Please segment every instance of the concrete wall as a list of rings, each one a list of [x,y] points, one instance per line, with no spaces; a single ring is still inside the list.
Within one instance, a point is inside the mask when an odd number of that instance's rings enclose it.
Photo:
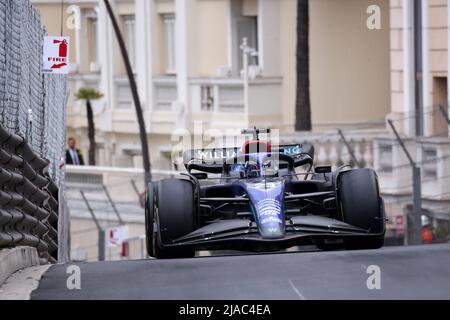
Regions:
[[[101,139],[96,139],[99,143],[97,151],[97,165],[108,166],[131,167],[142,168],[142,155],[133,155],[132,149],[135,148],[135,154],[140,149],[141,145],[135,134],[126,134],[122,132],[103,133]],[[156,169],[168,170],[173,169],[165,154],[162,152],[172,145],[171,139],[171,135],[153,134],[148,136],[149,149],[152,166]],[[87,133],[85,129],[81,129],[73,130],[69,127],[67,137],[75,137],[77,141],[77,147],[80,149],[86,163],[88,154],[89,143],[87,139]],[[109,143],[104,146],[101,145],[100,141],[106,141]],[[129,152],[124,154],[124,148],[128,148]]]
[[[388,0],[315,0],[310,2],[310,64],[312,117],[314,129],[319,130],[326,127],[344,124],[354,124],[384,118],[389,111],[389,4]],[[368,6],[375,4],[381,7],[382,22],[382,30],[369,30],[366,26],[367,15],[366,10]]]
[[[212,77],[217,76],[217,69],[221,66],[227,66],[227,44],[228,34],[227,17],[228,5],[227,0],[217,0],[215,1],[199,1],[197,4],[196,19],[196,41],[197,51],[199,55],[197,65],[197,70],[193,76],[202,77]]]
[[[423,80],[424,136],[448,136],[447,125],[437,108],[439,104],[446,105],[448,100],[448,13],[447,0],[429,0],[423,8],[423,30],[422,34],[424,46],[423,55]],[[405,2],[400,0],[390,0],[391,22],[391,44],[390,48],[391,60],[391,117],[404,117],[406,113],[414,114],[414,89],[412,80],[405,82],[409,75],[410,80],[413,76],[413,63],[407,63],[408,52],[405,47],[404,19],[406,15],[404,6]],[[408,134],[412,134],[414,130],[414,119],[399,122],[399,129]],[[413,51],[413,47],[409,46],[409,52]]]
[[[448,19],[447,0],[430,0],[428,7],[428,27],[427,31],[428,41],[428,55],[429,73],[425,79],[428,83],[428,90],[426,100],[427,104],[426,108],[435,108],[440,104],[447,106],[448,96]],[[425,120],[428,124],[427,135],[448,136],[448,126],[445,120],[440,113],[434,112],[426,115]]]
[[[297,2],[292,0],[282,0],[280,12],[281,24],[280,28],[283,30],[280,35],[281,49],[281,59],[280,63],[282,78],[283,76],[282,99],[282,105],[283,111],[282,113],[284,125],[284,129],[288,129],[292,130],[294,128],[295,118],[296,86],[296,26],[297,6]]]
[[[33,266],[36,266],[40,264],[39,257],[36,248],[30,247],[26,247],[22,246],[9,249],[4,249],[0,250],[0,286],[15,272],[21,269]]]

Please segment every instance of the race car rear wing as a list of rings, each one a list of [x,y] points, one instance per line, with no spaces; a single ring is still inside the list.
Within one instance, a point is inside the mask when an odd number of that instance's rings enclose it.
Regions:
[[[186,166],[193,161],[210,165],[223,165],[224,161],[237,156],[241,154],[241,148],[234,147],[232,148],[223,148],[201,149],[194,149],[186,150],[183,154],[183,161]],[[294,160],[299,159],[306,155],[310,157],[312,161],[314,158],[314,148],[312,144],[306,143],[301,144],[295,144],[275,146],[271,146],[271,153],[279,153],[291,156]]]

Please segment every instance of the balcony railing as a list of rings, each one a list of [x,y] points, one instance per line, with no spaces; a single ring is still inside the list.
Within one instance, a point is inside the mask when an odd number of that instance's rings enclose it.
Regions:
[[[244,92],[243,81],[240,79],[225,79],[217,78],[215,79],[194,79],[190,81],[191,104],[192,104],[194,112],[206,112],[210,111],[219,112],[242,112],[244,109]]]
[[[160,77],[153,79],[154,91],[154,110],[161,111],[171,111],[173,102],[177,100],[177,85],[175,77]]]
[[[345,132],[346,139],[349,144],[358,163],[353,160],[349,150],[341,138],[337,131],[332,131],[324,133],[314,133],[304,132],[280,136],[280,143],[283,144],[309,143],[313,144],[315,151],[315,165],[330,165],[335,169],[344,164],[348,164],[353,167],[361,166],[366,167],[373,167],[374,163],[373,154],[373,139],[380,134],[381,130],[371,130],[362,132],[358,131]]]
[[[114,109],[123,110],[133,110],[133,100],[131,91],[128,79],[124,77],[118,77],[115,79],[116,93],[116,108]]]

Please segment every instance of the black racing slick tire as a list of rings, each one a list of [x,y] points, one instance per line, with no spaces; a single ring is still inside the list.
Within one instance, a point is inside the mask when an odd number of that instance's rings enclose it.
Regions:
[[[149,183],[145,193],[145,226],[146,242],[147,252],[149,256],[154,256],[154,225],[156,198],[156,189],[157,183],[153,182]]]
[[[191,181],[178,179],[165,179],[158,182],[156,190],[156,209],[154,213],[156,218],[156,222],[159,227],[158,232],[153,232],[154,236],[153,241],[153,256],[157,258],[182,258],[193,257],[196,252],[192,249],[167,247],[163,245],[171,244],[173,240],[181,237],[193,231],[195,227],[195,215],[194,186]]]
[[[357,169],[341,172],[337,178],[338,198],[339,209],[342,221],[356,227],[368,230],[370,235],[363,237],[356,237],[345,241],[345,247],[348,249],[376,249],[382,247],[384,243],[385,221],[384,203],[380,195],[377,176],[374,170],[365,168],[363,169]]]

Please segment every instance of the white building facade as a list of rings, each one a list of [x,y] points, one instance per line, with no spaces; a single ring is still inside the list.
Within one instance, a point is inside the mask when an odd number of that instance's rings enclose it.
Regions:
[[[167,155],[172,145],[170,139],[175,129],[186,129],[193,132],[194,121],[201,121],[204,129],[240,129],[251,125],[281,128],[290,121],[283,118],[283,91],[283,66],[280,62],[283,50],[280,28],[274,21],[283,22],[283,6],[292,5],[292,1],[277,1],[177,0],[173,1],[153,0],[119,1],[111,1],[122,30],[136,78],[154,165],[168,169]],[[72,65],[71,84],[73,93],[83,87],[95,87],[104,94],[104,99],[95,103],[99,164],[110,166],[140,166],[140,148],[135,111],[121,56],[106,9],[102,1],[71,1],[79,2],[81,17],[81,28],[75,30],[75,58]],[[83,150],[88,149],[85,138],[85,110],[83,102],[72,101],[69,116],[69,134],[77,136]],[[249,45],[258,53],[250,58],[250,79],[246,88],[241,74],[243,57],[240,46],[243,38],[247,38]]]
[[[203,131],[212,131],[214,135],[250,126],[273,127],[286,134],[293,131],[295,121],[297,20],[297,0],[110,0],[124,37],[135,73],[146,124],[153,167],[163,169],[170,169],[169,153],[173,145],[171,138],[175,130],[186,129],[192,133],[196,122],[201,122]],[[383,26],[382,30],[368,30],[366,26],[367,8],[374,1],[332,0],[310,0],[310,85],[313,129],[317,132],[326,131],[338,127],[351,128],[362,123],[377,128],[384,128],[384,119],[389,111],[389,0],[376,0],[382,11]],[[115,35],[102,0],[64,0],[65,21],[78,12],[80,19],[80,28],[70,29],[64,23],[64,33],[73,39],[71,85],[72,93],[83,87],[97,87],[105,96],[95,104],[98,151],[98,165],[126,167],[140,167],[141,159],[136,117],[127,78]],[[83,152],[87,155],[85,104],[72,99],[69,103],[68,134],[76,137]],[[61,5],[60,0],[32,0],[39,9],[50,33],[59,33]],[[241,45],[245,37],[252,50],[248,58],[248,86],[242,74],[244,61]]]

